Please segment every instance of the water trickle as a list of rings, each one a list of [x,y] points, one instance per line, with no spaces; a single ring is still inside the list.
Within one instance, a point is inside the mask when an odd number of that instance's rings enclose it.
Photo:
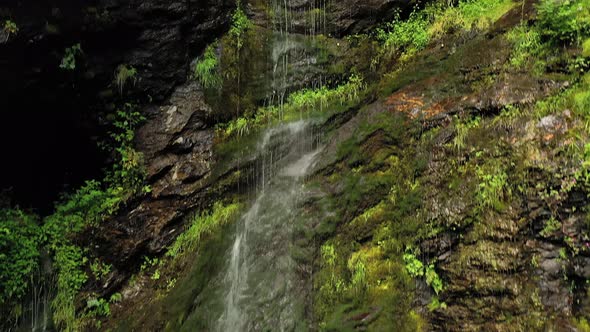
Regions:
[[[319,150],[316,137],[306,122],[300,121],[268,130],[262,138],[259,146],[266,160],[262,166],[262,188],[250,209],[238,222],[234,243],[228,255],[228,265],[224,279],[224,288],[228,290],[224,297],[224,310],[216,324],[216,331],[257,331],[270,329],[274,331],[293,331],[302,319],[300,309],[303,304],[295,288],[297,283],[295,271],[296,264],[290,254],[290,246],[296,209],[301,197],[302,181]],[[274,150],[283,155],[279,160],[272,161]]]

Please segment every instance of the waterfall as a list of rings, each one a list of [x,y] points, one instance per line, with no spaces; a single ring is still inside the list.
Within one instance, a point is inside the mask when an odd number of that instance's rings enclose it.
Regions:
[[[303,319],[300,308],[304,305],[296,290],[297,278],[295,271],[296,265],[290,254],[290,246],[296,210],[301,197],[303,180],[316,155],[320,150],[318,136],[306,120],[270,128],[261,139],[258,149],[263,157],[261,167],[260,189],[254,202],[237,224],[235,239],[227,255],[228,265],[224,274],[223,286],[226,290],[223,301],[224,310],[216,322],[216,331],[293,331]],[[276,153],[283,154],[279,160],[272,160]]]

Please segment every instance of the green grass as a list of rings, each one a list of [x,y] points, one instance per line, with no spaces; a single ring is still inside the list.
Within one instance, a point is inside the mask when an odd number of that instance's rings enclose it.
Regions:
[[[205,213],[195,214],[192,218],[187,230],[180,235],[168,250],[166,254],[167,256],[175,258],[182,256],[184,254],[194,252],[205,235],[214,233],[236,218],[240,209],[239,204],[235,203],[226,205],[216,202],[211,212]]]
[[[115,73],[115,78],[114,80],[118,87],[121,95],[123,94],[123,90],[125,86],[126,83],[131,79],[133,79],[133,83],[135,83],[135,78],[137,74],[137,69],[132,66],[128,66],[130,65],[123,64],[118,67]]]
[[[588,38],[583,42],[582,47],[582,56],[586,57],[590,57],[590,38]]]
[[[316,112],[321,113],[332,112],[348,104],[359,100],[365,88],[364,82],[362,78],[356,75],[352,75],[347,82],[334,88],[323,87],[318,89],[304,89],[291,94],[284,105],[264,107],[259,108],[255,114],[242,116],[227,123],[219,124],[216,131],[218,137],[221,141],[237,137],[240,137],[252,131],[265,126],[277,120],[292,121],[297,119],[306,114]]]

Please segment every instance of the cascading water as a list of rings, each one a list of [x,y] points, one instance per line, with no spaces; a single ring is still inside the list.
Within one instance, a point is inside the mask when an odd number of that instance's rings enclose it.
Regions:
[[[262,188],[252,206],[239,222],[235,240],[229,255],[225,284],[227,291],[224,302],[224,311],[218,319],[216,326],[216,331],[294,331],[302,321],[303,309],[303,301],[298,296],[295,272],[296,264],[290,256],[290,246],[294,221],[297,215],[296,210],[302,191],[302,182],[318,151],[318,138],[303,120],[301,121],[269,130],[263,138],[259,148],[263,156],[261,184]],[[285,156],[277,160],[270,159],[278,149],[286,152]]]
[[[261,135],[254,155],[241,156],[254,162],[255,182],[248,178],[247,189],[243,189],[251,205],[236,223],[235,232],[226,247],[225,264],[196,297],[188,316],[183,316],[182,331],[196,330],[227,332],[256,331],[295,331],[308,330],[309,322],[307,297],[310,281],[303,276],[293,255],[294,233],[295,225],[305,225],[306,219],[302,217],[301,203],[307,198],[304,184],[310,168],[320,150],[321,135],[310,119],[284,123],[266,130]],[[269,41],[269,56],[271,75],[260,75],[271,80],[260,85],[266,87],[267,105],[278,107],[281,113],[288,94],[302,87],[316,88],[322,85],[323,64],[317,64],[319,39],[314,35],[325,32],[326,20],[326,0],[314,0],[303,3],[287,0],[270,0],[272,33]],[[301,29],[301,20],[305,21],[306,29]]]

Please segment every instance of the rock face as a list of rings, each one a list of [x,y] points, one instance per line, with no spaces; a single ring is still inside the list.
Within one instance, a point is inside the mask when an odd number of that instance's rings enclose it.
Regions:
[[[285,10],[289,12],[287,19],[283,14],[279,14],[276,18],[284,28],[286,21],[287,31],[305,34],[321,32],[327,34],[332,34],[338,36],[342,36],[348,34],[353,34],[365,31],[387,18],[391,18],[395,13],[394,9],[404,12],[415,4],[408,0],[346,0],[340,1],[318,0],[291,0],[287,2],[277,1],[278,14]]]
[[[0,188],[13,186],[22,192],[23,197],[36,197],[35,191],[48,194],[23,204],[49,205],[64,188],[58,184],[69,183],[74,188],[85,179],[98,177],[105,159],[96,147],[96,137],[104,134],[104,117],[126,102],[137,104],[166,100],[176,86],[186,81],[189,75],[189,64],[208,43],[227,29],[235,0],[212,1],[208,0],[176,1],[156,0],[143,1],[129,0],[99,0],[87,2],[64,0],[49,3],[10,0],[0,3],[0,20],[11,20],[17,24],[19,31],[8,38],[0,36],[0,83],[0,94],[8,112],[3,114],[2,148],[22,162],[11,170],[12,176]],[[81,52],[75,56],[75,70],[66,70],[59,68],[66,49],[80,43]],[[138,72],[122,86],[118,85],[114,76],[119,65],[133,66]],[[25,165],[38,165],[49,159],[56,161],[34,172]],[[20,134],[24,122],[32,129],[31,134],[24,136]],[[38,153],[24,153],[28,146],[37,148]],[[34,190],[40,184],[44,185],[44,190]],[[15,141],[10,137],[22,137]],[[32,177],[30,183],[23,182]]]

